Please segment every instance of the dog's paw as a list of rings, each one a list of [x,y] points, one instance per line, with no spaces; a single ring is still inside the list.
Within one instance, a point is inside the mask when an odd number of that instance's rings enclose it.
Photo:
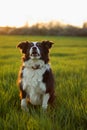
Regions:
[[[29,111],[28,107],[21,106],[21,109],[24,111],[29,112]]]
[[[27,112],[30,110],[28,109],[26,99],[22,99],[21,102],[21,109]]]
[[[48,105],[47,104],[43,104],[42,107],[43,110],[46,110]]]

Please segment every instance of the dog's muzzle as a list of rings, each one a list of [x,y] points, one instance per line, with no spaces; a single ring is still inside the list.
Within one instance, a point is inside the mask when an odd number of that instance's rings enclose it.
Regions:
[[[41,57],[40,52],[40,50],[36,47],[32,47],[30,50],[30,58],[33,59],[39,59]]]

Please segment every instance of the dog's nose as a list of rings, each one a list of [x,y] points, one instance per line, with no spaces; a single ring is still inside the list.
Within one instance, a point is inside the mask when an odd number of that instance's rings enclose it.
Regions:
[[[32,49],[32,54],[37,54],[37,49],[38,48],[34,47]]]
[[[35,47],[32,48],[34,52],[35,51],[38,49]]]

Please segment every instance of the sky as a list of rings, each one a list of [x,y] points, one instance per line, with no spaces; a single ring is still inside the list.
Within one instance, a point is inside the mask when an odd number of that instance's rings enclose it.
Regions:
[[[82,26],[84,22],[87,22],[87,0],[0,0],[0,26],[15,26],[19,27],[24,25],[27,22],[29,22],[29,25],[36,24],[34,23],[41,22],[58,21],[62,22],[66,24],[70,24],[76,26]]]

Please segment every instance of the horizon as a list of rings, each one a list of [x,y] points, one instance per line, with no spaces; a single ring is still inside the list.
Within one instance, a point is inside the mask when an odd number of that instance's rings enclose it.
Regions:
[[[24,26],[28,21],[29,26],[33,25],[37,23],[47,23],[51,21],[57,21],[61,23],[73,25],[72,26],[82,27],[83,25],[83,23],[87,22],[87,13],[86,15],[87,9],[86,5],[87,1],[85,0],[66,0],[67,1],[61,0],[43,0],[45,1],[37,0],[38,1],[30,0],[13,0],[15,1],[9,0],[7,1],[6,0],[0,1],[0,27],[4,27],[8,26],[13,27],[20,27]]]
[[[4,25],[0,26],[0,28],[10,27],[11,28],[16,28],[29,27],[33,27],[33,26],[38,24],[44,26],[42,25],[46,26],[44,25],[48,26],[51,22],[55,25],[52,26],[55,26],[58,22],[59,24],[59,26],[64,27],[69,26],[67,25],[79,28],[83,28],[83,26],[85,22],[83,23],[81,24],[83,25],[78,26],[80,25],[76,25],[72,24],[74,25],[67,23],[65,23],[61,21],[55,20],[56,21],[52,20],[54,21],[49,21],[45,22],[41,21],[39,23],[39,21],[35,23],[30,24],[28,21],[24,21],[26,22],[22,25],[17,26],[13,25],[14,26],[8,25]]]

